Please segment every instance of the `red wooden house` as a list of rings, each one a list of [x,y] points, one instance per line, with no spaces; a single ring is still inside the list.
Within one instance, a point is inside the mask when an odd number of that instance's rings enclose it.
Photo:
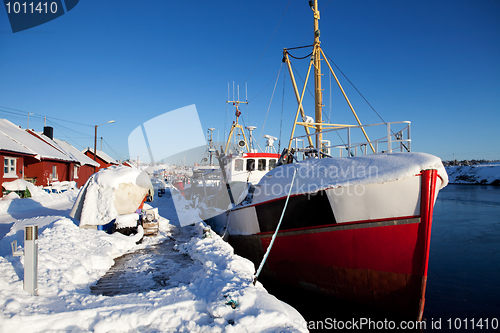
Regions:
[[[121,164],[128,167],[135,167],[128,161],[126,161]]]
[[[66,142],[52,139],[52,128],[46,128],[47,135],[38,133],[31,130],[24,130],[5,119],[0,119],[0,162],[4,166],[0,175],[0,180],[1,184],[12,181],[16,179],[25,179],[33,183],[37,186],[46,186],[59,181],[76,181],[78,186],[82,186],[91,174],[87,169],[91,170],[96,163],[88,158]],[[84,167],[83,172],[79,172],[82,167]]]
[[[102,169],[109,167],[113,165],[119,165],[119,163],[108,155],[102,151],[98,150],[97,149],[97,154],[95,157],[95,161],[99,163],[99,167],[94,171],[96,172]],[[94,160],[94,149],[90,148],[86,148],[83,152],[86,156]]]

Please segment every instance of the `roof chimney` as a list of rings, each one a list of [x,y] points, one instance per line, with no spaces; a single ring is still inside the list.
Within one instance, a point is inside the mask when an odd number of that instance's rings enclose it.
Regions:
[[[53,140],[53,127],[47,126],[45,126],[44,129],[43,134],[48,137],[52,140]]]

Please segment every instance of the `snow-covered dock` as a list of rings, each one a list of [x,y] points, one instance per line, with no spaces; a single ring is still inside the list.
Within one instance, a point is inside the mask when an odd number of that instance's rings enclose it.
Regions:
[[[260,283],[252,285],[254,267],[251,262],[234,254],[232,248],[213,232],[209,235],[205,232],[203,223],[181,228],[171,200],[167,197],[157,198],[152,204],[160,211],[160,231],[157,236],[145,238],[141,244],[120,235],[110,235],[100,231],[79,228],[68,216],[77,191],[69,191],[61,194],[41,194],[30,199],[0,200],[0,332],[127,332],[131,331],[152,332],[295,332],[306,331],[304,319],[297,311],[268,293]],[[19,245],[23,244],[23,225],[39,224],[39,245],[38,296],[32,296],[23,290],[23,260],[11,254],[11,242],[16,239]],[[104,281],[106,272],[119,260],[125,261],[119,277],[127,280],[126,291],[107,296],[98,290],[98,280]],[[175,255],[162,257],[161,251],[171,251],[170,246],[177,251]],[[184,262],[175,260],[176,255],[186,258]],[[128,258],[117,259],[128,252]],[[231,304],[238,304],[234,309]]]

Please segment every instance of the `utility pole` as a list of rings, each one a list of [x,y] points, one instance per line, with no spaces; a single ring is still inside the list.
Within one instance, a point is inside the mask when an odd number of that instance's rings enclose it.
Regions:
[[[27,129],[29,129],[29,117],[30,115],[34,115],[34,113],[32,113],[28,112],[27,125]]]

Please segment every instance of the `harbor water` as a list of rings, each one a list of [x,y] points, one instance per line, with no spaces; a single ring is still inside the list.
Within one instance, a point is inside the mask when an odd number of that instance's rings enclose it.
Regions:
[[[500,330],[500,186],[466,185],[451,184],[440,191],[434,208],[425,309],[426,331],[430,331],[433,327],[442,331],[454,331],[471,330],[474,324],[475,330],[490,331],[494,325]],[[297,309],[308,322],[314,321],[323,322],[328,318],[343,321],[366,319],[377,321],[392,320],[398,323],[405,319],[390,313],[385,313],[369,308],[297,290],[269,281],[262,281],[268,291]]]

